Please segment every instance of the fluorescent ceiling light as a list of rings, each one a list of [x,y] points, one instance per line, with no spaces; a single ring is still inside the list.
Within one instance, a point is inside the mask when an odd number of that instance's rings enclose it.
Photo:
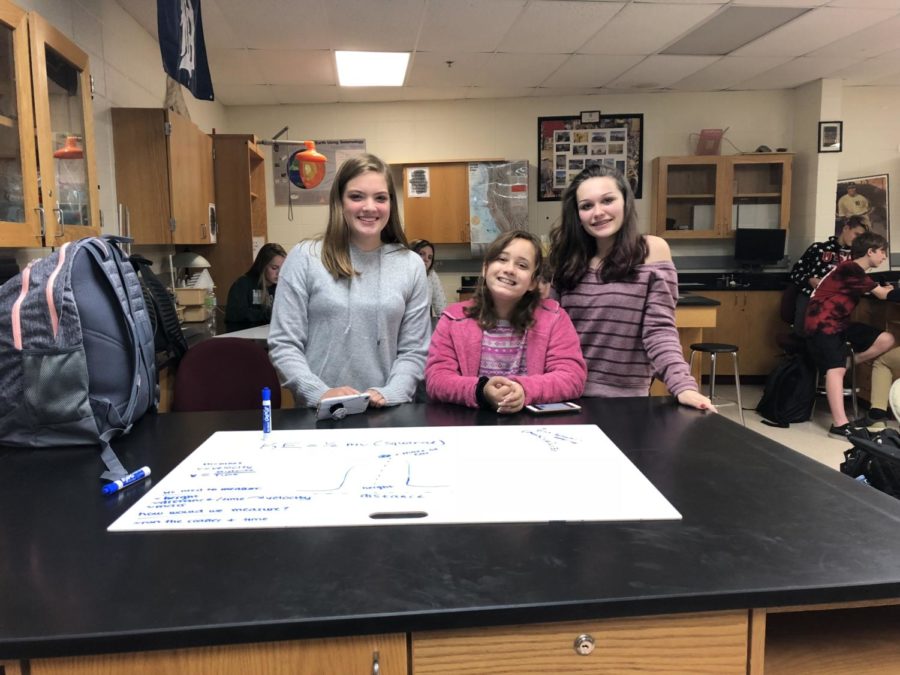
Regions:
[[[410,52],[375,52],[335,51],[340,86],[351,87],[399,86],[403,85],[410,56]]]
[[[808,11],[808,8],[776,7],[743,7],[733,6],[716,14],[708,21],[661,52],[667,55],[725,55],[785,24]]]

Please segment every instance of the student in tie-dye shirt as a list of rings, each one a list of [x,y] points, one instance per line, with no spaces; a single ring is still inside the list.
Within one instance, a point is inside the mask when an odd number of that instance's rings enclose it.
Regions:
[[[542,298],[538,285],[543,262],[540,241],[526,231],[511,231],[502,235],[489,246],[482,269],[482,278],[472,300],[451,305],[443,312],[432,338],[426,365],[426,389],[430,399],[509,413],[519,412],[526,404],[564,401],[581,396],[587,373],[577,334],[567,314],[556,301]]]

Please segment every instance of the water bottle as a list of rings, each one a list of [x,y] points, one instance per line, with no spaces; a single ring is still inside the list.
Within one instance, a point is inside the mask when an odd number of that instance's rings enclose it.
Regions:
[[[204,305],[208,314],[207,325],[210,336],[216,336],[216,313],[217,299],[215,293],[215,287],[207,289],[207,295],[204,302]]]

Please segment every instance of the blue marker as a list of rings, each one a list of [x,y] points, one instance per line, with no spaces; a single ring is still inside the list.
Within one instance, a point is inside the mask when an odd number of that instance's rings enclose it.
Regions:
[[[151,469],[146,466],[120,479],[111,482],[105,485],[102,489],[102,493],[105,495],[113,494],[129,486],[142,480],[151,474]]]
[[[262,390],[262,401],[263,423],[263,429],[264,437],[270,433],[272,429],[271,393],[269,387],[264,387]]]

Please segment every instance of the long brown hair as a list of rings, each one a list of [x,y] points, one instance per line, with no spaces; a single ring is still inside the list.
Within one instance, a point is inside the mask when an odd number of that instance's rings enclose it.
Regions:
[[[344,218],[342,200],[349,181],[367,172],[375,172],[385,177],[390,203],[390,212],[388,220],[380,235],[382,243],[397,243],[408,249],[407,241],[401,224],[392,174],[389,167],[379,158],[370,154],[362,154],[348,159],[339,167],[330,191],[329,210],[329,221],[323,238],[322,255],[322,263],[335,279],[350,278],[356,274],[351,262],[349,247],[350,240],[349,227]]]
[[[271,307],[273,300],[266,279],[265,273],[268,266],[273,259],[278,256],[286,258],[287,254],[284,248],[280,244],[270,242],[261,247],[250,269],[246,272],[246,276],[250,277],[256,283],[256,287],[261,290],[262,296],[261,304]]]
[[[548,261],[552,271],[553,285],[560,291],[572,290],[579,282],[588,268],[590,260],[597,252],[597,240],[585,231],[579,218],[577,191],[581,184],[592,178],[611,177],[624,198],[623,225],[616,234],[611,248],[599,270],[600,279],[604,282],[622,279],[630,275],[636,266],[643,263],[649,253],[645,238],[638,232],[634,196],[630,185],[620,172],[610,167],[594,164],[584,169],[572,180],[563,193],[561,218],[550,234],[551,247]]]
[[[490,330],[496,327],[499,318],[491,295],[487,288],[484,275],[489,264],[498,259],[508,245],[517,238],[531,242],[535,252],[535,267],[532,278],[536,282],[542,277],[543,257],[540,240],[534,235],[524,230],[513,230],[501,235],[488,246],[483,263],[483,272],[473,297],[474,303],[465,309],[465,315],[476,320],[483,330]],[[521,334],[534,323],[534,314],[542,299],[539,286],[527,291],[514,307],[509,321],[516,333]]]

